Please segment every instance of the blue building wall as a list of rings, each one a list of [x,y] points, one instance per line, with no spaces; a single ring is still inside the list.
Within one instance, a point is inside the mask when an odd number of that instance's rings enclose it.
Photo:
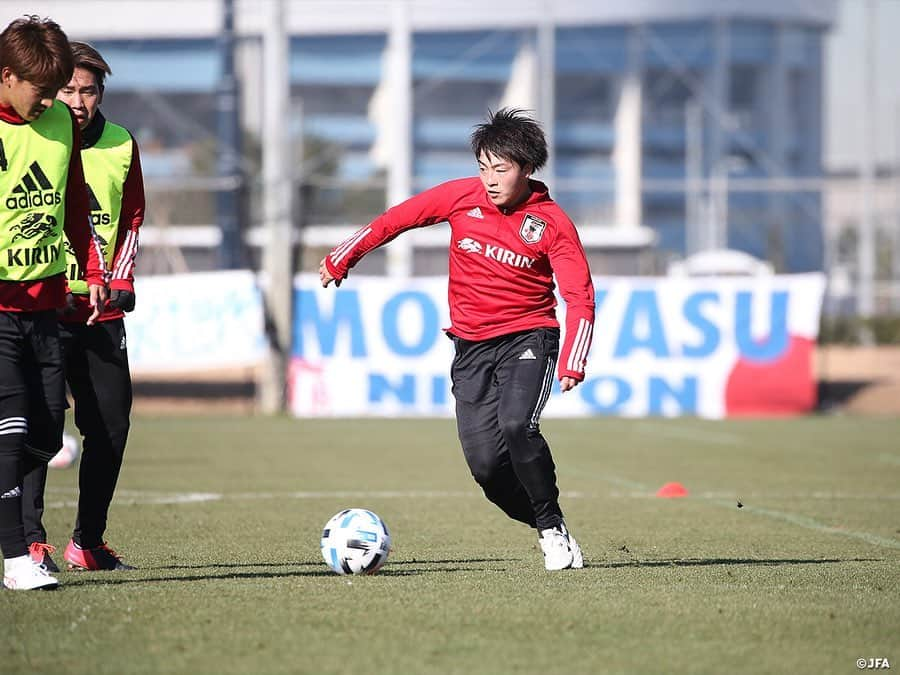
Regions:
[[[616,26],[558,27],[555,32],[555,120],[543,122],[553,126],[556,179],[550,190],[575,221],[584,225],[612,223],[617,176],[613,162],[616,108],[622,82],[627,72],[638,72],[642,86],[642,122],[643,222],[657,232],[660,247],[675,257],[685,254],[686,193],[676,183],[685,178],[685,109],[694,100],[703,110],[703,176],[715,175],[724,157],[740,157],[743,169],[728,176],[733,185],[742,177],[817,176],[821,173],[822,28],[761,20],[713,20]],[[468,145],[470,129],[499,105],[521,45],[536,42],[535,29],[417,33],[412,36],[413,113],[413,187],[417,192],[443,180],[476,173]],[[328,175],[333,204],[341,203],[341,191],[361,181],[377,187],[384,174],[369,152],[380,131],[369,104],[381,80],[386,35],[292,37],[290,44],[290,72],[293,94],[303,99],[303,134],[329,148]],[[728,204],[728,245],[774,261],[787,272],[822,268],[821,199],[817,193],[732,192]],[[204,96],[211,99],[219,73],[215,40],[97,42],[115,70],[109,91],[153,90],[194,98],[195,122],[202,124],[213,106],[203,107]],[[177,143],[182,136],[169,132],[170,142]]]

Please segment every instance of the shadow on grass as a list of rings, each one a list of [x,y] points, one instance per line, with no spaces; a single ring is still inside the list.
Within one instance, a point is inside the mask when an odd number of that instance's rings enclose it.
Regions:
[[[287,561],[283,562],[231,563],[179,564],[152,566],[139,568],[144,571],[155,570],[188,570],[234,568],[244,568],[301,567],[322,567],[325,563],[321,561]],[[406,560],[396,560],[391,558],[390,562],[391,566],[402,565],[435,565],[444,564],[459,565],[477,563],[488,563],[519,562],[514,558],[471,558],[449,559],[420,559],[414,558]]]
[[[108,585],[210,581],[217,580],[288,579],[294,577],[333,577],[338,576],[318,562],[286,562],[282,563],[212,563],[205,565],[178,565],[147,568],[130,573],[74,573],[64,580],[63,587],[81,587],[97,585]],[[673,567],[814,565],[865,562],[879,562],[884,559],[867,558],[831,559],[807,559],[700,558],[692,559],[633,560],[629,561],[585,562],[585,569],[647,568]],[[420,560],[416,559],[392,561],[389,566],[379,571],[378,576],[389,577],[416,576],[426,574],[483,571],[488,572],[507,572],[509,567],[492,567],[473,566],[474,563],[494,563],[519,562],[513,558],[467,558],[461,559]],[[316,568],[265,572],[261,571],[233,572],[183,575],[179,576],[140,576],[142,571],[157,570],[181,570],[262,567],[270,568],[286,566],[297,568]]]
[[[310,562],[286,561],[284,562],[239,563],[219,563],[191,564],[177,564],[142,567],[139,569],[145,571],[154,570],[192,570],[221,568],[261,568],[284,567],[320,567],[325,563],[321,562]]]
[[[64,580],[63,587],[79,587],[95,585],[114,585],[144,583],[255,579],[273,579],[297,577],[337,577],[322,562],[301,562],[265,563],[212,563],[204,565],[180,565],[149,567],[130,573],[110,572],[90,573],[76,572]],[[493,562],[512,562],[516,559],[500,558],[471,558],[455,560],[408,560],[392,561],[389,567],[379,571],[378,576],[416,576],[424,574],[482,571],[507,571],[507,567],[493,568],[470,566],[474,563]],[[215,570],[224,568],[283,567],[288,566],[294,568],[316,568],[265,572],[257,571],[216,573]],[[211,573],[167,576],[141,576],[141,572],[171,570],[195,570],[210,569]],[[410,568],[400,569],[397,566],[422,565],[419,569]]]
[[[800,565],[834,564],[856,562],[879,562],[884,559],[857,558],[845,559],[763,559],[741,558],[706,558],[704,559],[675,559],[618,561],[586,563],[584,567],[609,568],[640,567],[682,567],[705,566],[726,566],[730,565],[739,566],[752,565],[765,566]]]
[[[407,560],[391,560],[391,565],[439,564],[463,564],[489,562],[520,562],[520,559],[514,558],[471,558],[449,559],[423,559],[414,558]]]
[[[71,578],[65,578],[60,588],[113,585],[166,582],[188,582],[222,580],[263,579],[272,579],[298,577],[334,576],[333,572],[321,569],[313,571],[277,572],[237,572],[221,574],[204,574],[164,577],[153,577],[139,576],[129,573],[77,573]]]

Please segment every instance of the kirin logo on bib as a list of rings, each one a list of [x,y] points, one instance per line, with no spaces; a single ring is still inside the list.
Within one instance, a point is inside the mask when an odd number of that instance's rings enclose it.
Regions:
[[[519,234],[523,241],[528,244],[535,244],[540,240],[546,228],[547,223],[541,219],[531,214],[526,214],[521,226]]]

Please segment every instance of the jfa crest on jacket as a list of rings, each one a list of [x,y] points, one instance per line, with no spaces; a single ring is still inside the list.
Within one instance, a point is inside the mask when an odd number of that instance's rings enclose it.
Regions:
[[[548,223],[533,215],[526,212],[520,231],[520,235],[527,244],[535,244],[540,240]]]
[[[329,272],[338,281],[368,252],[390,240],[405,230],[446,221],[450,222],[449,276],[450,332],[468,340],[482,340],[541,327],[557,327],[554,275],[566,305],[566,334],[559,360],[559,375],[583,380],[585,364],[591,341],[594,313],[594,291],[586,258],[574,224],[549,196],[546,186],[537,181],[531,181],[532,195],[515,209],[501,210],[490,201],[479,179],[474,177],[446,182],[422,193],[391,209],[336,247],[326,259]]]

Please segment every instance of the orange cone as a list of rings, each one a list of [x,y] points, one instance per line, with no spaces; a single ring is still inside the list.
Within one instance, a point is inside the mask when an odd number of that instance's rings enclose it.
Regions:
[[[669,498],[675,498],[688,496],[688,490],[681,484],[677,482],[669,482],[662,486],[656,493],[656,497]]]

